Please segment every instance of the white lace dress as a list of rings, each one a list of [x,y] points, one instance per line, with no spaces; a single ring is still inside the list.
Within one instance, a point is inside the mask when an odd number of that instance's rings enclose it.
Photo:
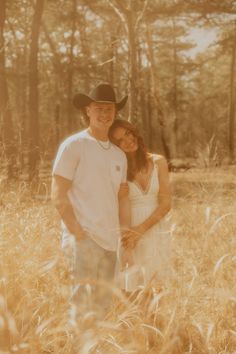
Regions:
[[[157,282],[170,274],[170,260],[171,254],[170,250],[171,240],[170,224],[168,220],[168,215],[158,223],[149,229],[142,237],[133,251],[134,265],[128,268],[120,274],[119,281],[121,287],[128,291],[132,291],[136,289],[140,286],[145,285],[152,280],[157,281]],[[128,182],[129,188],[129,197],[131,204],[131,226],[137,226],[151,215],[158,205],[159,180],[158,177],[158,168],[156,162],[154,165],[149,182],[145,191],[135,181],[131,182]]]

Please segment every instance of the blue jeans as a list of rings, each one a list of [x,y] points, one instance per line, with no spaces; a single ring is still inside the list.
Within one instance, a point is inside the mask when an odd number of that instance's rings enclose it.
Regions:
[[[69,262],[70,268],[73,275],[73,301],[78,305],[80,311],[85,312],[90,310],[94,310],[97,312],[104,312],[109,305],[112,292],[112,286],[116,264],[116,252],[106,250],[101,247],[87,235],[87,237],[77,242],[74,236],[70,234],[67,230],[63,230],[62,241],[62,247]]]

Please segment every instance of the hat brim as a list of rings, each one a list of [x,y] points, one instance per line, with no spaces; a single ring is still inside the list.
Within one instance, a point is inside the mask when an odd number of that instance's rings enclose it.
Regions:
[[[99,101],[95,100],[84,94],[80,93],[79,93],[74,96],[73,101],[74,106],[78,109],[82,109],[87,106],[92,102],[109,103],[115,103],[116,107],[118,111],[122,109],[126,103],[128,98],[128,96],[125,96],[120,102],[106,101]]]

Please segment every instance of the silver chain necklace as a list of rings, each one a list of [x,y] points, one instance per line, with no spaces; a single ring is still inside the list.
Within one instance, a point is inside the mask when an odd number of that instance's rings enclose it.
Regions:
[[[93,137],[101,148],[105,150],[109,150],[111,146],[111,144],[110,140],[109,140],[105,142],[103,142],[107,145],[103,145],[101,141],[95,138],[95,137],[88,128],[88,130],[87,130],[89,134]]]
[[[111,146],[111,142],[109,140],[105,143],[108,143],[106,146],[102,144],[102,142],[98,140],[95,138],[95,139],[99,145],[99,146],[105,150],[109,150]]]

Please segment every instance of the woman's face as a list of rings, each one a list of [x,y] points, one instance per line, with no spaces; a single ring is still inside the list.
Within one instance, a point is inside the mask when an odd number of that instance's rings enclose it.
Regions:
[[[137,151],[138,147],[138,142],[137,138],[133,133],[133,132],[126,128],[120,127],[118,127],[113,131],[112,136],[113,139],[115,144],[126,153],[132,153]]]

